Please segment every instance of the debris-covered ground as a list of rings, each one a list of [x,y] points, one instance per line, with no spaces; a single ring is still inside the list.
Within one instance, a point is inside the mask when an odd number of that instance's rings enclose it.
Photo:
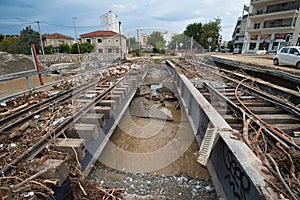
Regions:
[[[141,196],[146,196],[148,195],[156,197],[160,197],[160,199],[201,199],[206,200],[217,199],[213,184],[209,178],[195,179],[184,174],[180,175],[172,176],[152,175],[148,173],[131,173],[123,171],[114,170],[100,165],[97,165],[89,176],[103,188],[122,188],[125,195],[126,194],[135,194]]]

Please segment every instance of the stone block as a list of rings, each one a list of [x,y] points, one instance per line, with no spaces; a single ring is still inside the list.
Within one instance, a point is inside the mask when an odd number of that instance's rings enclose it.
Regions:
[[[116,106],[116,101],[114,100],[102,100],[95,106],[101,106],[110,107],[114,110]]]
[[[120,95],[114,95],[116,94],[112,95],[111,94],[110,99],[115,101],[118,106],[121,102],[122,98],[122,96]]]
[[[108,119],[112,117],[112,108],[107,106],[95,106],[93,111],[90,112],[94,112],[98,114],[103,114],[106,120],[107,119]]]
[[[81,138],[56,138],[55,143],[50,145],[51,148],[57,151],[59,151],[67,153],[74,157],[75,157],[75,155],[77,154],[79,160],[81,160],[84,158],[86,149],[85,148],[85,140]],[[74,153],[74,149],[75,151]]]
[[[98,127],[94,124],[76,124],[72,126],[66,131],[66,136],[69,138],[81,138],[86,140],[87,141],[96,140],[99,135]]]
[[[51,167],[51,171],[50,169],[47,173],[42,174],[40,177],[44,179],[53,179],[58,180],[58,181],[56,186],[60,187],[64,181],[65,181],[69,174],[69,171],[64,161],[63,160],[51,159],[47,159],[46,161],[37,168],[35,170],[36,174],[37,173],[47,168],[47,167]]]
[[[105,125],[105,118],[104,114],[100,113],[98,113],[94,110],[89,111],[91,112],[85,114],[80,120],[81,123],[89,124],[93,124],[97,126],[100,126],[102,129]]]

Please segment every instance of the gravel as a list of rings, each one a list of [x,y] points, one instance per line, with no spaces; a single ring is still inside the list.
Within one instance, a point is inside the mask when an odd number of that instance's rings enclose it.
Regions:
[[[107,187],[109,188],[124,189],[124,194],[133,194],[141,196],[158,196],[164,199],[203,199],[208,200],[217,199],[213,184],[209,178],[195,179],[183,174],[181,174],[174,176],[170,176],[158,175],[146,173],[134,173],[123,171],[114,170],[101,165],[96,165],[90,174],[88,178],[98,183],[103,188]]]

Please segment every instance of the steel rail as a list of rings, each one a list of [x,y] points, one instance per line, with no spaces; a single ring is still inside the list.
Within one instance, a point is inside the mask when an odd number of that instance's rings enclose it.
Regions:
[[[126,78],[125,74],[124,77],[119,80],[104,91],[92,101],[80,109],[74,114],[65,119],[65,121],[64,121],[54,129],[49,131],[44,135],[43,135],[41,139],[28,149],[22,154],[20,156],[4,166],[1,172],[3,176],[4,175],[10,171],[13,168],[20,162],[23,160],[34,157],[44,149],[47,145],[51,139],[56,138],[62,134],[60,133],[62,133],[67,130],[72,123],[77,121],[78,120],[85,114],[94,106],[101,101],[104,97],[108,95],[110,91],[114,88],[122,81]]]

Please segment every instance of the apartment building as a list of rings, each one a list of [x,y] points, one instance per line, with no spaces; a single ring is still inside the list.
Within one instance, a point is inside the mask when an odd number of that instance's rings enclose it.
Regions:
[[[251,0],[250,6],[244,6],[244,10],[248,10],[248,16],[246,21],[241,21],[241,25],[243,22],[245,26],[245,33],[241,32],[243,44],[239,46],[241,46],[244,53],[251,52],[255,52],[258,50],[265,50],[271,52],[276,51],[283,46],[290,45],[299,45],[300,39],[300,19],[299,8],[300,0]]]
[[[83,34],[80,35],[80,39],[84,44],[84,42],[89,43],[94,45],[96,50],[98,53],[107,55],[118,54],[120,53],[120,50],[125,53],[126,49],[126,37],[118,33],[113,31],[99,30],[97,31],[91,32]]]

